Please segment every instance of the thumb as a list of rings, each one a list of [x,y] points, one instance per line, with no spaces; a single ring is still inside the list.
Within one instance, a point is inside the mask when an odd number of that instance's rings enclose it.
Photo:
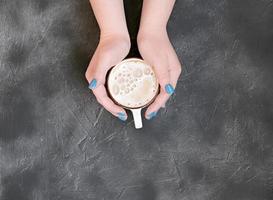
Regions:
[[[86,72],[86,78],[89,84],[89,88],[91,89],[95,89],[96,88],[100,85],[104,85],[105,83],[105,79],[107,72],[111,66],[104,60],[101,59],[97,61],[95,57],[93,61],[92,59],[91,61]]]
[[[174,89],[170,82],[170,72],[169,72],[167,63],[161,62],[155,63],[155,68],[154,68],[156,76],[158,80],[160,86],[161,92],[166,93],[170,95],[172,94]]]

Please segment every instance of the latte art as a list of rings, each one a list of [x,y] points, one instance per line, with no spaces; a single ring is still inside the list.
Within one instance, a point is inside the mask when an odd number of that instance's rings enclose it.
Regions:
[[[108,78],[108,89],[110,94],[115,101],[117,103],[124,107],[130,108],[134,108],[143,107],[149,104],[154,98],[157,94],[158,90],[158,83],[154,72],[151,66],[150,66],[142,60],[133,58],[125,60],[114,67],[111,71]]]

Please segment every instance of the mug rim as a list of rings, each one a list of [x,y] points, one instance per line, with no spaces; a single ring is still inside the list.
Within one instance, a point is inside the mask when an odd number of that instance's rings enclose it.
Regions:
[[[107,74],[108,74],[106,80],[107,91],[110,97],[114,102],[115,103],[120,106],[126,109],[140,109],[144,108],[148,106],[152,103],[153,103],[156,97],[158,96],[159,92],[159,87],[160,89],[158,81],[156,78],[157,84],[157,91],[154,96],[149,102],[142,106],[136,107],[131,107],[125,106],[117,102],[113,97],[109,89],[109,77],[111,72],[113,68],[119,65],[120,65],[125,62],[133,60],[139,61],[145,64],[150,66],[155,74],[153,66],[150,65],[143,60],[143,59],[135,57],[131,57],[133,58],[127,58],[123,60],[114,66],[109,70]]]

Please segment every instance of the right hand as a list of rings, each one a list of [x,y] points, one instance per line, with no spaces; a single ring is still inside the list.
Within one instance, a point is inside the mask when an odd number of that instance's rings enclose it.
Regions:
[[[110,35],[101,37],[97,48],[93,56],[85,74],[87,80],[89,84],[89,87],[93,92],[96,97],[97,101],[108,111],[123,121],[127,120],[127,115],[125,110],[121,107],[115,104],[108,96],[106,91],[105,82],[106,75],[109,69],[114,66],[120,62],[126,57],[129,52],[130,48],[130,40],[129,36],[113,35]]]
[[[161,27],[152,29],[151,27],[142,27],[138,34],[138,45],[140,53],[144,60],[149,64],[154,67],[156,77],[157,77],[160,87],[160,92],[154,101],[147,109],[145,113],[145,118],[149,119],[153,118],[161,107],[165,107],[165,104],[170,97],[174,92],[178,79],[181,73],[181,65],[176,53],[169,39],[168,34],[166,29]]]

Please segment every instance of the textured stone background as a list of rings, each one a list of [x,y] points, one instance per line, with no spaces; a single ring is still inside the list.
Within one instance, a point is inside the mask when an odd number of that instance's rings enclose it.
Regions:
[[[256,200],[273,200],[273,69],[273,0],[267,0],[178,0],[170,20],[168,28],[171,39],[180,58],[184,64],[184,70],[175,94],[168,103],[166,109],[160,111],[159,116],[150,122],[145,121],[143,130],[134,130],[131,116],[126,124],[113,117],[100,107],[88,89],[84,77],[84,73],[98,41],[99,31],[90,7],[88,0],[0,0],[0,193],[0,200],[87,200]],[[134,0],[125,0],[129,27],[134,40],[141,2]],[[131,55],[136,54],[136,47],[132,47]]]

